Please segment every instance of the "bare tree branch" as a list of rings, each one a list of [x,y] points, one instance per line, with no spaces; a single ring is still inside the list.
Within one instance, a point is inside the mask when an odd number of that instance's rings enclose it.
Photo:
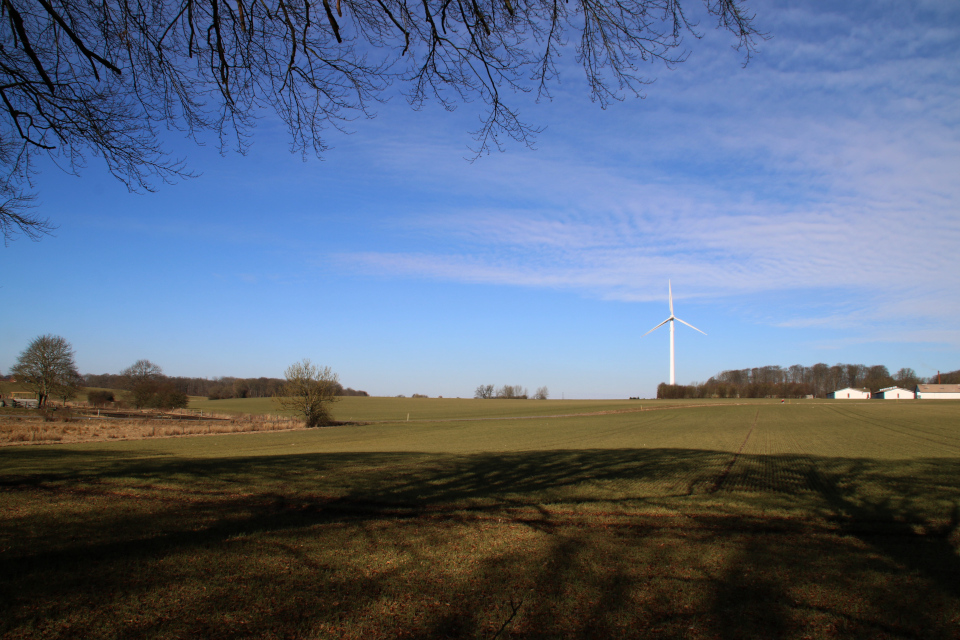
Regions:
[[[654,59],[670,66],[683,61],[682,34],[698,36],[678,0],[341,0],[323,0],[0,0],[0,163],[4,168],[0,189],[8,204],[0,209],[0,229],[6,242],[21,233],[36,239],[52,230],[47,220],[24,213],[35,153],[46,154],[67,171],[77,173],[94,156],[131,190],[150,191],[158,181],[173,182],[192,176],[181,160],[170,158],[158,140],[161,127],[181,130],[193,137],[206,130],[218,134],[222,150],[246,151],[256,112],[273,111],[288,126],[293,151],[320,155],[327,150],[326,132],[329,127],[341,130],[354,118],[372,115],[369,109],[392,83],[399,85],[414,109],[433,99],[449,110],[475,100],[485,105],[475,137],[474,158],[502,145],[502,135],[532,147],[540,128],[526,122],[505,97],[532,91],[549,98],[549,83],[557,77],[556,60],[570,38],[594,99],[603,106],[638,90],[649,81],[640,75],[637,64]],[[748,62],[761,38],[741,0],[701,0],[720,28],[730,31]]]

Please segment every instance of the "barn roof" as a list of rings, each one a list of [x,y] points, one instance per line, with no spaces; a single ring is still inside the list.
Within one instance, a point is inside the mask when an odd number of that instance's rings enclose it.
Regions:
[[[960,393],[960,384],[917,384],[917,391],[927,393]]]
[[[960,393],[960,384],[917,384],[917,391],[925,393]]]

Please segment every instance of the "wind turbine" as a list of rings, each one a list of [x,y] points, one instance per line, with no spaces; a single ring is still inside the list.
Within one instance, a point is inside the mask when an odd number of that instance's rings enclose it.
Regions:
[[[674,320],[680,322],[697,331],[706,335],[707,334],[681,319],[675,317],[673,307],[671,282],[668,279],[668,290],[669,296],[670,316],[643,335],[645,336],[659,328],[665,324],[670,323],[670,384],[675,386],[675,331]]]

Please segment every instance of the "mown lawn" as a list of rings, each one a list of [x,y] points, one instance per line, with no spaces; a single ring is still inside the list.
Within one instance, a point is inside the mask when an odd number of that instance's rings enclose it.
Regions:
[[[555,418],[374,424],[305,431],[0,449],[0,636],[7,638],[162,638],[189,637],[313,638],[746,638],[960,638],[960,403],[730,405]]]

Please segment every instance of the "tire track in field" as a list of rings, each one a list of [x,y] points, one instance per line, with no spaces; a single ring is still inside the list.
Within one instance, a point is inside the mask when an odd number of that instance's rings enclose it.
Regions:
[[[746,446],[758,422],[759,412],[760,407],[758,406],[753,423],[743,441],[731,460],[718,477],[709,493],[716,493],[721,487]]]
[[[897,434],[911,437],[927,441],[960,452],[960,447],[956,444],[944,441],[935,437],[925,437],[938,435],[922,429],[916,429],[912,431],[897,429],[880,422],[875,418],[869,419],[865,416],[850,412],[844,412],[838,407],[827,405],[827,408],[833,411],[843,417],[859,422],[865,423]],[[916,432],[926,434],[926,436],[922,435]]]

